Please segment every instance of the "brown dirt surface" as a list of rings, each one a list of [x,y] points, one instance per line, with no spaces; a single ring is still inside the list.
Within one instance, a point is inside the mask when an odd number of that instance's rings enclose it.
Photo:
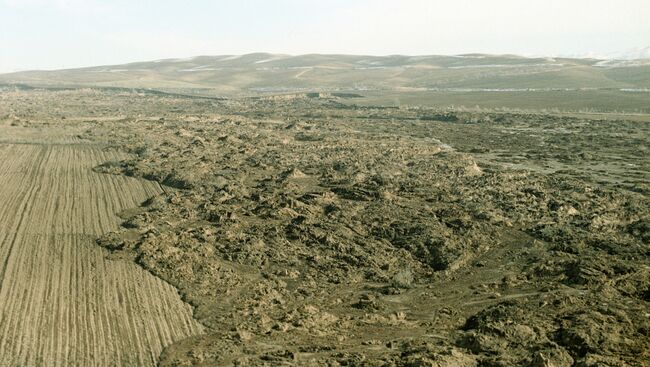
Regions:
[[[117,228],[121,220],[114,214],[160,193],[158,184],[137,179],[93,173],[92,167],[107,160],[121,159],[126,156],[111,150],[107,151],[72,136],[61,139],[49,135],[49,131],[13,127],[4,131],[0,151],[3,158],[0,164],[0,301],[0,366],[64,366],[151,365],[157,363],[161,351],[171,343],[201,332],[204,328],[193,319],[191,307],[181,301],[173,287],[129,262],[107,260],[107,251],[93,244],[96,237]]]
[[[80,201],[120,215],[120,229],[93,217],[75,233],[98,236],[96,243],[108,250],[111,263],[133,262],[175,288],[194,309],[193,316],[206,330],[202,334],[189,319],[183,332],[189,338],[169,337],[159,361],[162,366],[204,365],[549,366],[646,366],[650,364],[650,217],[648,148],[650,137],[648,123],[621,120],[593,121],[573,117],[444,111],[422,108],[355,107],[335,96],[217,100],[92,90],[49,92],[39,90],[4,92],[0,114],[2,129],[31,140],[26,131],[73,129],[79,142],[103,147],[90,149],[94,170],[79,187],[94,187],[97,192]],[[132,300],[139,307],[168,307],[158,296]],[[0,143],[0,148],[23,156],[38,167],[32,153]],[[7,172],[29,170],[29,163],[14,162]],[[120,204],[95,203],[100,194]],[[29,186],[11,183],[7,186],[29,190]]]

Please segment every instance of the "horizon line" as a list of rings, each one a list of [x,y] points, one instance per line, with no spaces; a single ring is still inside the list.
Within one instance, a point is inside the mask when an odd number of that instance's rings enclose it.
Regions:
[[[260,51],[237,54],[203,54],[185,57],[171,57],[148,60],[142,60],[113,63],[80,66],[66,67],[17,69],[9,70],[0,70],[0,75],[2,75],[25,72],[38,72],[59,71],[83,69],[136,64],[141,63],[171,61],[189,61],[203,57],[243,57],[255,55],[264,55],[289,58],[293,57],[314,56],[346,56],[369,57],[446,57],[462,57],[477,56],[508,57],[530,59],[566,59],[585,60],[604,61],[608,60],[615,61],[629,61],[650,59],[650,58],[636,58],[608,57],[604,55],[596,55],[586,54],[582,56],[576,55],[552,55],[532,54],[498,53],[472,52],[453,54],[398,54],[365,54],[361,53],[357,54],[353,53],[305,53],[301,54],[279,53]]]

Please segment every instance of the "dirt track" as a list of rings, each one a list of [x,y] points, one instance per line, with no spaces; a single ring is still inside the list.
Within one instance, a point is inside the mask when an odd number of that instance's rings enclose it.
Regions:
[[[12,135],[3,134],[0,144],[0,200],[2,207],[0,215],[0,362],[2,366],[48,365],[53,366],[82,365],[153,365],[164,348],[173,342],[201,332],[203,328],[193,320],[191,307],[183,302],[174,288],[130,262],[107,260],[107,252],[93,243],[96,236],[115,229],[120,221],[116,213],[135,206],[160,191],[158,184],[130,178],[94,173],[91,168],[101,162],[118,158],[120,153],[105,150],[82,141],[65,131],[56,133],[31,129],[12,129]]]

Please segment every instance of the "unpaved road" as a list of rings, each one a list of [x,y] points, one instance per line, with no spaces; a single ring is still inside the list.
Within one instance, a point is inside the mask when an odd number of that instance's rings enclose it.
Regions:
[[[64,366],[153,365],[164,348],[171,343],[202,332],[202,327],[192,319],[192,308],[183,302],[174,288],[130,262],[107,260],[105,251],[93,243],[96,236],[115,229],[120,222],[115,213],[135,206],[160,191],[158,184],[130,178],[95,173],[90,168],[102,162],[118,158],[119,153],[88,144],[67,133],[30,129],[12,129],[4,132],[0,143],[0,340],[0,366]]]

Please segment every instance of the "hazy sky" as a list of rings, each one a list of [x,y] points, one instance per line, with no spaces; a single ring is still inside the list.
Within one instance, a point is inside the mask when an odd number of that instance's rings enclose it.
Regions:
[[[650,46],[650,0],[343,0],[188,0],[184,1],[164,0],[0,0],[0,72],[20,69],[76,67],[198,55],[240,54],[254,52],[301,54],[305,53],[394,54],[453,54],[473,52],[537,55],[600,54]]]

